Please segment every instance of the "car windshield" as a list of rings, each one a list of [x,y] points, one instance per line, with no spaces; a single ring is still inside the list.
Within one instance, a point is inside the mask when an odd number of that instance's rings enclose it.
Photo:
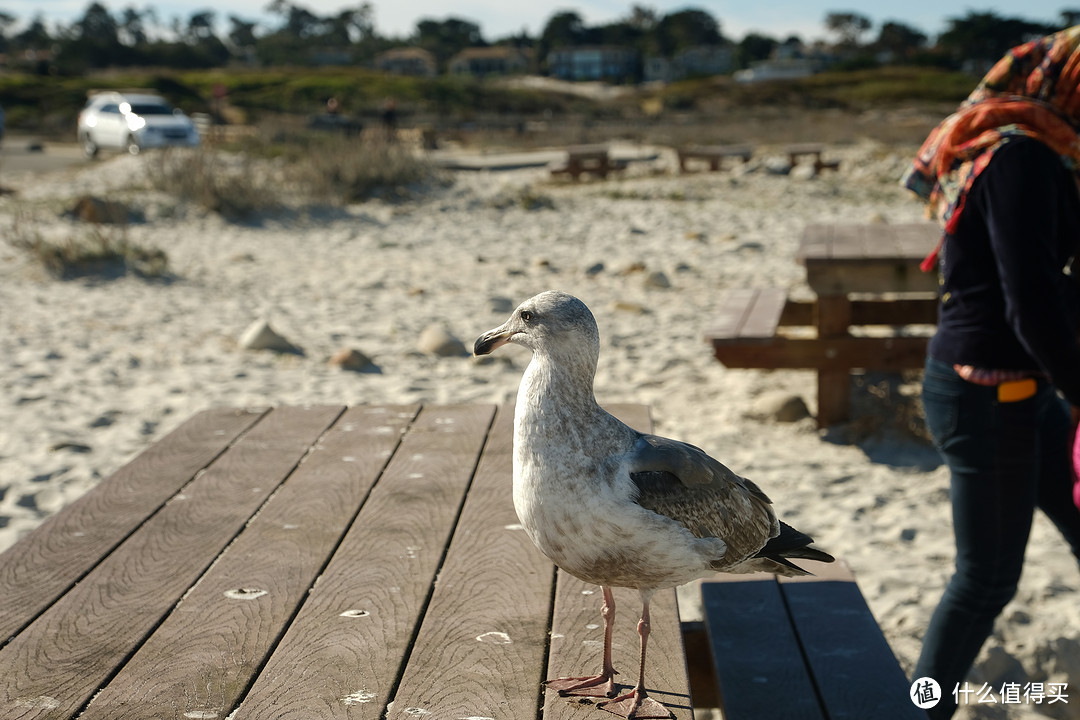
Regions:
[[[131,105],[131,112],[140,116],[155,115],[171,115],[173,111],[168,105],[157,103],[139,103]]]

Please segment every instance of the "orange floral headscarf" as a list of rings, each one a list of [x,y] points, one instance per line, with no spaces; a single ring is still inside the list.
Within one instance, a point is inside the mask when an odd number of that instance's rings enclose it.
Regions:
[[[1080,167],[1080,25],[1012,48],[989,72],[959,108],[931,131],[903,179],[903,185],[927,202],[927,216],[942,221],[946,235],[955,232],[968,192],[997,149],[1015,137],[1031,137],[1042,142],[1061,156],[1064,163],[1076,173]],[[934,268],[941,244],[923,263],[924,271]]]

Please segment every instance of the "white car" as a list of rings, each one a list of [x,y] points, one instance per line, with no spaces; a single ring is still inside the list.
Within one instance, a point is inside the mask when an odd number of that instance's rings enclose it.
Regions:
[[[192,147],[200,145],[200,137],[193,121],[179,109],[175,109],[163,98],[157,95],[141,93],[97,92],[88,99],[78,118],[77,137],[87,157],[95,157],[100,149],[122,150],[134,155],[147,148],[173,147]]]

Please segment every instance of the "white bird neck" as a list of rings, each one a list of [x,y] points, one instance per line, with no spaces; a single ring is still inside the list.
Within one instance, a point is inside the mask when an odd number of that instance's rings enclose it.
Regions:
[[[522,377],[517,400],[519,411],[537,411],[549,416],[573,414],[578,416],[589,415],[597,407],[593,387],[596,364],[587,358],[561,358],[556,362],[535,353]]]

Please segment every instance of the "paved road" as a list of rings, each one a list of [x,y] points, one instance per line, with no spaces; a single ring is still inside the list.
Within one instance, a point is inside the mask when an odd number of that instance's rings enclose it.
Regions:
[[[86,165],[88,161],[77,144],[43,141],[31,136],[20,136],[6,135],[0,145],[0,177],[9,173],[44,173],[59,170],[77,165]]]

